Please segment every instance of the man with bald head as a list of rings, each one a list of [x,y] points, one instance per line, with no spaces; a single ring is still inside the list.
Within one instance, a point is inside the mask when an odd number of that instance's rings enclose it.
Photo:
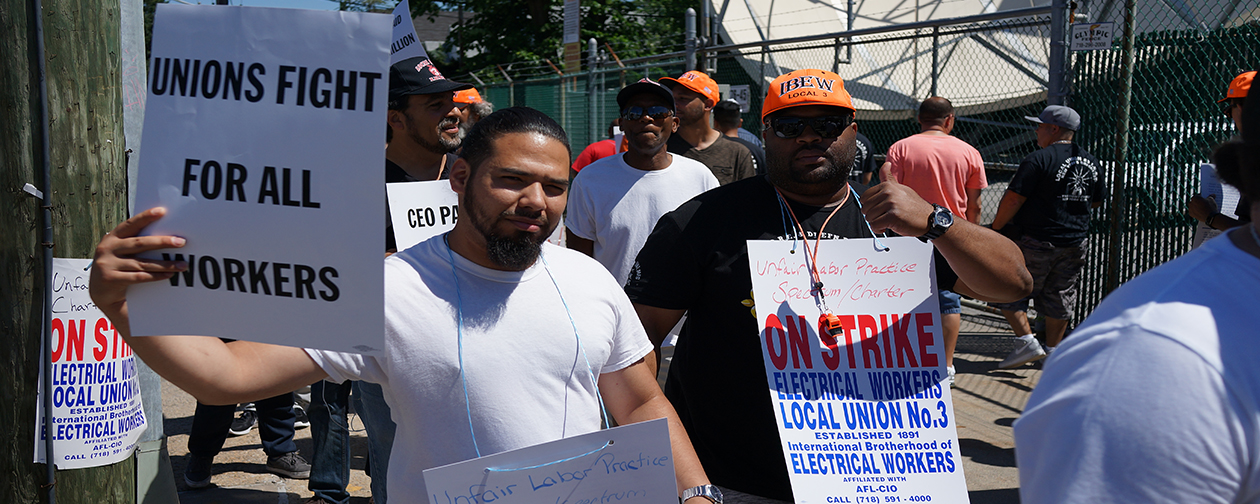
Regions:
[[[930,97],[922,103],[917,117],[922,132],[894,143],[888,150],[886,164],[897,181],[914,189],[917,194],[938,209],[944,209],[956,216],[978,225],[980,213],[980,192],[988,185],[981,156],[974,147],[951,135],[956,119],[952,102],[942,97]],[[950,385],[954,378],[953,356],[961,323],[960,295],[942,288],[939,295],[945,346],[945,357]]]

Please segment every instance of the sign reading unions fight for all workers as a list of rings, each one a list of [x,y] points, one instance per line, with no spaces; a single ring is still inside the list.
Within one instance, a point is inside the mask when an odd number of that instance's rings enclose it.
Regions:
[[[186,237],[185,248],[161,251],[149,257],[188,261],[190,269],[167,280],[134,287],[128,292],[133,334],[196,334],[371,354],[383,347],[383,201],[384,132],[391,27],[389,15],[288,9],[161,4],[154,21],[145,125],[145,148],[140,158],[136,208],[165,206],[169,213],[145,232]]]
[[[91,301],[88,291],[91,261],[87,259],[53,259],[51,332],[53,345],[51,352],[51,377],[44,375],[41,367],[34,454],[34,463],[46,463],[45,438],[50,433],[54,443],[54,463],[59,470],[109,465],[126,459],[130,456],[147,425],[142,403],[137,375],[137,359],[109,320]],[[52,404],[52,429],[46,432],[44,419],[43,382],[51,378]]]
[[[968,497],[959,450],[949,387],[942,382],[946,376],[944,349],[934,274],[932,246],[913,238],[882,239],[891,250],[878,252],[869,239],[825,240],[820,244],[816,266],[827,306],[843,327],[832,329],[820,320],[822,310],[811,290],[811,276],[801,244],[790,241],[748,241],[755,304],[766,367],[768,393],[773,406],[796,504],[888,502],[968,502]]]

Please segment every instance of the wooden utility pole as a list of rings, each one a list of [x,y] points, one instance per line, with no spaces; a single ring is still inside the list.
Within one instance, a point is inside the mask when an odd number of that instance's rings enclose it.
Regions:
[[[44,465],[32,463],[36,429],[37,379],[41,360],[44,278],[39,218],[41,201],[21,191],[24,184],[42,185],[37,105],[34,101],[37,71],[31,60],[34,15],[27,0],[0,0],[0,131],[0,265],[0,384],[0,476],[0,503],[41,503],[45,490]],[[45,34],[55,257],[89,258],[99,238],[125,217],[127,197],[121,97],[119,4],[96,0],[44,0],[42,13]],[[110,466],[57,472],[55,489],[58,503],[135,503],[134,460],[130,459]]]

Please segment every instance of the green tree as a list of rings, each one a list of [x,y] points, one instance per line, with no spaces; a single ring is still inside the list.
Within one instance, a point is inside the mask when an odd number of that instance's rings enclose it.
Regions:
[[[545,58],[560,66],[563,50],[563,0],[529,0],[510,2],[499,0],[467,0],[458,3],[420,0],[412,3],[413,15],[431,17],[442,11],[450,12],[460,7],[470,14],[463,23],[456,23],[442,51],[436,51],[431,55],[448,74],[455,75],[474,71],[485,77],[498,74],[495,65],[519,62],[518,66],[546,66]],[[595,38],[602,48],[605,43],[622,59],[683,50],[684,12],[689,7],[697,7],[695,0],[583,0],[580,5],[582,50],[586,49],[585,40]]]

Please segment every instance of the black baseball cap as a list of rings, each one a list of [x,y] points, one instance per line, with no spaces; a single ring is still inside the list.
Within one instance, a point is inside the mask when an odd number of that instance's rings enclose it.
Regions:
[[[636,82],[627,86],[620,91],[617,96],[617,101],[619,108],[624,109],[629,99],[636,95],[645,93],[654,94],[666,101],[666,105],[671,111],[675,110],[673,93],[657,82],[644,78]]]
[[[410,95],[443,93],[473,88],[473,85],[457,82],[445,78],[428,57],[419,56],[402,60],[390,66],[389,99],[394,100]]]

